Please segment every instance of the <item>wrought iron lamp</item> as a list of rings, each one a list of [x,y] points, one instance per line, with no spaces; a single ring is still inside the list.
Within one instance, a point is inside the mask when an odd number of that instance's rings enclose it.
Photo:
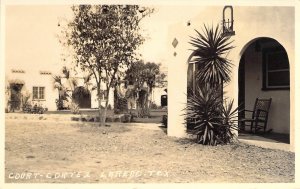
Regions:
[[[233,29],[234,20],[233,17],[233,7],[231,6],[225,6],[223,9],[223,18],[222,25],[223,31],[223,35],[227,36],[231,36],[235,35],[235,31]],[[230,11],[230,16],[229,18],[225,16],[226,9],[227,10],[229,9]]]

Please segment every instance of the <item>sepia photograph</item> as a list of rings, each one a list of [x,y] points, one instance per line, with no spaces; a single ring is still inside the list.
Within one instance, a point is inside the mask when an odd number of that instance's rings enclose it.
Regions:
[[[294,0],[266,5],[262,3],[242,4],[238,1],[210,3],[190,0],[186,2],[166,1],[123,1],[71,1],[51,3],[46,1],[1,2],[1,54],[3,114],[3,187],[13,188],[26,183],[28,188],[32,184],[97,184],[144,184],[201,184],[205,183],[230,184],[249,184],[253,189],[267,183],[281,183],[297,189],[295,155],[299,131],[296,127],[297,120],[295,99],[297,90],[296,83],[297,11],[299,2]]]

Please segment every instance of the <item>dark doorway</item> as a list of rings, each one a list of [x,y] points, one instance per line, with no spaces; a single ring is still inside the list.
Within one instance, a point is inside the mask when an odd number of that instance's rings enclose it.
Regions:
[[[239,66],[238,75],[239,78],[238,83],[238,97],[239,111],[238,115],[239,119],[241,119],[245,118],[245,112],[240,110],[244,110],[245,108],[245,56],[244,54],[241,58]],[[244,131],[245,127],[244,123],[239,122],[239,129],[240,127],[242,131],[243,129]]]
[[[90,90],[88,90],[81,86],[82,87],[79,87],[75,88],[75,89],[72,95],[73,99],[77,104],[78,102],[79,108],[91,108],[91,95],[89,91]]]
[[[22,101],[22,96],[21,92],[23,85],[24,84],[11,83],[10,86],[11,91],[10,100],[10,111],[14,112],[14,111],[18,110],[17,111],[21,109]]]

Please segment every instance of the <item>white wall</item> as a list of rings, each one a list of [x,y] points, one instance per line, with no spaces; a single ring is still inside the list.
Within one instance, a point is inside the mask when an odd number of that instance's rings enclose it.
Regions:
[[[152,93],[152,97],[153,101],[157,106],[161,106],[161,95],[165,95],[168,94],[164,91],[166,88],[166,87],[164,88],[154,88]]]
[[[234,11],[234,28],[236,35],[232,37],[235,48],[229,53],[228,57],[233,63],[231,82],[225,87],[226,95],[235,99],[235,107],[237,107],[238,99],[238,67],[241,56],[250,41],[259,37],[268,37],[277,40],[285,49],[288,55],[290,64],[291,84],[290,92],[291,96],[291,102],[294,102],[294,82],[293,78],[295,68],[294,61],[294,29],[294,7],[233,7]],[[169,43],[168,60],[168,131],[168,135],[175,136],[184,136],[184,126],[183,110],[186,102],[187,74],[187,61],[192,51],[188,50],[194,48],[189,44],[190,36],[196,36],[195,28],[201,32],[204,24],[217,26],[222,19],[222,15],[223,7],[207,7],[204,9],[199,8],[199,14],[190,20],[191,25],[187,26],[185,21],[181,21],[169,28],[168,43]],[[290,130],[291,148],[293,148],[294,136],[294,119],[291,115],[290,126]],[[179,42],[177,47],[173,48],[171,44],[175,36]],[[290,108],[292,116],[294,111],[294,103],[291,104]],[[195,10],[198,7],[190,7]],[[176,52],[176,56],[172,55]]]
[[[42,100],[38,102],[44,107],[48,108],[48,110],[56,110],[56,106],[55,101],[58,97],[58,93],[56,89],[54,89],[53,84],[53,80],[52,75],[42,75],[36,70],[27,69],[25,70],[24,68],[25,73],[12,73],[11,70],[6,73],[7,74],[6,78],[9,82],[9,80],[14,80],[16,79],[24,81],[24,85],[22,89],[22,91],[28,91],[31,95],[30,101],[32,98],[33,86],[40,87],[45,87],[45,100]],[[38,101],[33,101],[31,102],[35,103]]]
[[[91,108],[98,108],[98,103],[97,90],[93,90],[92,92],[91,90]],[[113,109],[114,107],[114,89],[110,89],[110,92],[108,100],[109,100],[108,104],[110,104]],[[102,106],[105,106],[106,101],[103,100],[101,103]],[[104,88],[104,85],[102,85],[102,88]]]

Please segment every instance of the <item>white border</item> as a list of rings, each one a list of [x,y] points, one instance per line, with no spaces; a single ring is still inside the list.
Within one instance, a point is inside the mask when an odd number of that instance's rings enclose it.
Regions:
[[[235,6],[295,6],[295,103],[295,115],[300,115],[298,109],[299,109],[297,96],[298,97],[300,88],[299,81],[300,62],[299,54],[300,50],[299,42],[300,40],[299,34],[300,34],[299,26],[300,16],[299,10],[300,0],[239,0],[241,1],[233,0],[184,0],[141,0],[137,1],[131,0],[103,0],[99,1],[91,0],[48,0],[50,1],[42,0],[3,0],[1,3],[1,32],[0,41],[1,45],[0,60],[0,73],[2,81],[0,85],[2,90],[0,94],[1,102],[4,102],[5,60],[5,5],[55,5],[78,4],[95,4],[99,3],[112,4],[132,4],[155,5],[176,5],[180,6],[184,5],[211,6],[223,6],[229,4]],[[0,137],[1,141],[0,146],[2,152],[0,158],[1,165],[0,178],[1,183],[0,188],[10,189],[11,188],[20,188],[29,187],[34,189],[43,187],[44,188],[88,188],[116,188],[116,187],[136,189],[145,188],[167,188],[165,187],[178,188],[220,188],[224,189],[227,188],[233,189],[246,188],[291,188],[300,188],[299,181],[299,157],[298,153],[299,145],[299,139],[298,137],[300,132],[299,125],[299,116],[295,116],[295,162],[296,168],[295,179],[295,183],[289,184],[280,184],[276,183],[272,184],[238,184],[234,183],[230,184],[204,184],[200,183],[196,184],[193,183],[189,184],[8,184],[4,183],[4,146],[5,142],[4,115],[4,104],[0,102],[0,118],[1,122]]]

